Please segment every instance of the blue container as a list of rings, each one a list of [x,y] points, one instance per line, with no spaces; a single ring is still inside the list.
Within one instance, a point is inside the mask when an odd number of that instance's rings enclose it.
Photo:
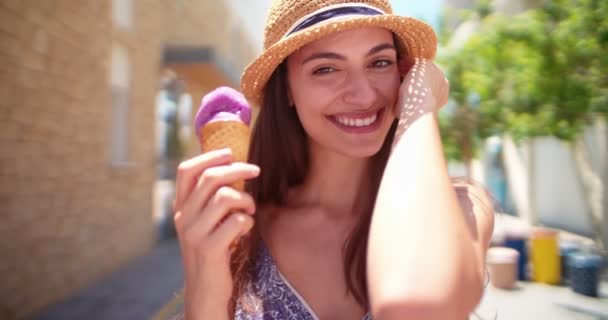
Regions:
[[[527,245],[527,238],[522,236],[523,237],[517,237],[508,235],[505,240],[504,246],[517,250],[519,252],[518,271],[518,280],[524,281],[527,280],[527,266],[528,262]]]
[[[578,252],[580,248],[577,243],[569,242],[561,242],[560,245],[560,252],[562,279],[565,284],[569,283],[568,259],[570,255],[574,254]]]
[[[601,270],[603,266],[603,259],[598,255],[583,253],[575,253],[568,256],[568,264],[570,281],[570,285],[574,292],[588,296],[594,297],[598,297],[598,287]]]

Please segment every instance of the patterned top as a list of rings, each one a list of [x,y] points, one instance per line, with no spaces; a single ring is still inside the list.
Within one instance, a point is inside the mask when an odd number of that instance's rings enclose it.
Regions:
[[[262,240],[256,259],[256,277],[252,288],[254,296],[259,297],[262,301],[261,310],[256,310],[253,312],[245,312],[241,306],[237,306],[235,316],[235,320],[266,320],[275,319],[298,320],[318,320],[318,317],[302,297],[280,272],[272,258],[268,249]],[[362,320],[372,320],[369,312]]]
[[[261,302],[257,304],[256,310],[246,310],[242,305],[238,304],[235,311],[235,320],[319,320],[319,318],[302,297],[293,287],[280,272],[272,258],[268,249],[262,240],[255,261],[255,279],[248,289],[253,296],[259,298]],[[183,313],[181,312],[171,320],[183,320]],[[371,320],[371,316],[369,313],[364,316],[362,320]]]

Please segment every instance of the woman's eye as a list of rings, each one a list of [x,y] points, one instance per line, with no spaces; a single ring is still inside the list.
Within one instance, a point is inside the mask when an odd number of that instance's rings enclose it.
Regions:
[[[389,60],[378,60],[372,63],[372,67],[377,68],[382,68],[387,67],[393,64],[393,62]]]
[[[314,75],[321,75],[328,74],[334,71],[335,71],[335,69],[331,67],[320,67],[322,68],[315,69],[313,72]]]

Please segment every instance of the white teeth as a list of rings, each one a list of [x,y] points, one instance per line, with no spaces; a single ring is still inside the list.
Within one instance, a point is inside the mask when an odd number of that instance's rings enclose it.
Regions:
[[[344,117],[336,117],[336,120],[343,125],[348,126],[357,127],[361,127],[368,126],[374,123],[377,119],[377,114],[375,114],[371,116],[366,118],[360,119],[362,118],[356,118],[356,119]]]

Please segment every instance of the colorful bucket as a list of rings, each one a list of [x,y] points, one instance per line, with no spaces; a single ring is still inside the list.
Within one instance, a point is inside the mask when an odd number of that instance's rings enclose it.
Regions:
[[[568,260],[570,256],[580,251],[580,246],[577,242],[569,241],[560,241],[559,248],[560,246],[560,258],[562,275],[562,283],[567,284],[569,283],[569,269]]]
[[[494,287],[502,289],[510,289],[514,288],[518,277],[518,266],[519,254],[517,250],[511,248],[501,247],[493,247],[488,250],[487,257],[487,263],[490,276],[490,282]]]
[[[538,228],[533,231],[530,240],[530,245],[533,281],[550,284],[559,284],[561,280],[561,267],[560,254],[558,246],[558,232],[550,229]]]
[[[594,297],[598,297],[598,286],[601,272],[603,265],[603,259],[597,255],[585,253],[574,253],[568,257],[568,264],[570,280],[570,285],[574,292],[588,296]]]
[[[517,268],[518,272],[518,280],[523,281],[527,280],[528,254],[527,242],[529,237],[529,230],[522,228],[518,229],[514,229],[506,231],[505,234],[504,247],[512,248],[518,252],[519,256]]]

